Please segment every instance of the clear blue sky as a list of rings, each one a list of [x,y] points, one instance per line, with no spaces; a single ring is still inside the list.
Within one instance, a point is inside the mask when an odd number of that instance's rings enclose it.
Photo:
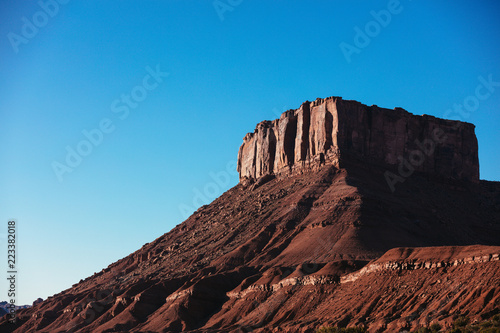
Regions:
[[[19,304],[57,293],[150,242],[184,220],[185,215],[237,183],[237,173],[224,171],[235,161],[243,136],[263,119],[274,119],[283,109],[296,108],[304,101],[333,95],[390,108],[400,106],[415,114],[431,114],[442,118],[455,104],[469,103],[463,115],[452,111],[448,117],[475,123],[480,146],[481,179],[500,180],[498,145],[500,141],[500,87],[480,88],[481,100],[475,98],[480,76],[500,83],[500,1],[448,1],[402,0],[397,7],[390,1],[236,1],[220,0],[217,11],[212,1],[72,1],[45,9],[52,15],[44,14],[36,1],[1,1],[0,7],[0,235],[5,233],[8,219],[15,218],[18,223]],[[78,162],[73,156],[71,172],[63,168],[60,182],[52,165],[66,165],[67,147],[88,154]],[[375,23],[371,11],[391,10],[390,22]],[[93,133],[96,145],[86,146],[83,130]],[[5,239],[1,239],[1,268],[6,271]],[[357,28],[370,32],[370,40],[356,39]],[[357,51],[346,57],[341,49],[348,44]],[[91,130],[101,127],[109,132],[100,136]],[[5,285],[1,284],[0,300],[6,299]],[[213,179],[213,173],[218,174],[219,185]],[[156,78],[146,75],[159,70]]]

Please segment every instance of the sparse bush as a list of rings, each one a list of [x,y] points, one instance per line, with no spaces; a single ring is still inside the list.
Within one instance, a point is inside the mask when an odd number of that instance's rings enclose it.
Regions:
[[[429,328],[425,327],[423,327],[419,328],[416,332],[415,330],[415,333],[431,333],[431,330]]]
[[[500,333],[500,327],[490,327],[486,328],[482,328],[477,332],[482,333]]]
[[[459,329],[455,328],[456,329],[452,329],[451,331],[448,332],[451,333],[461,333],[463,332]]]
[[[461,316],[455,320],[454,325],[453,323],[454,328],[460,328],[465,327],[467,326],[469,322],[469,318]]]
[[[428,327],[423,327],[413,332],[418,333],[431,333],[435,332],[450,333],[500,333],[500,315],[495,315],[489,320],[478,323],[473,324],[469,324],[470,320],[466,317],[459,317],[453,324],[453,329],[443,330],[441,326],[437,324],[433,324]]]
[[[357,327],[346,328],[328,327],[322,327],[324,328],[320,328],[316,333],[365,333],[367,332],[365,328]]]
[[[429,328],[432,333],[439,332],[440,332],[440,331],[442,327],[438,323],[434,323],[432,324],[431,324]]]
[[[471,324],[469,317],[460,317],[455,320],[451,329],[443,329],[438,323],[434,323],[427,327],[423,327],[411,332],[418,333],[493,333],[500,333],[500,314],[496,314],[488,320],[485,320]],[[315,332],[318,333],[364,333],[368,331],[364,328],[357,327],[355,328],[324,327]]]
[[[483,329],[489,328],[493,326],[493,323],[489,321],[484,322],[480,323],[479,327],[480,326]]]

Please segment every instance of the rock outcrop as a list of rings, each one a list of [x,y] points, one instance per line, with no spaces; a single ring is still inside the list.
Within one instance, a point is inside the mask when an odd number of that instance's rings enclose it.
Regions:
[[[303,173],[329,162],[340,169],[345,161],[360,161],[384,166],[388,168],[404,170],[410,169],[435,176],[477,182],[479,178],[478,145],[473,124],[436,118],[428,115],[416,116],[400,108],[392,110],[371,106],[367,106],[355,101],[344,100],[340,97],[331,97],[303,103],[300,108],[284,112],[278,120],[260,122],[253,133],[248,133],[244,138],[238,154],[238,169],[240,180],[247,179],[254,180],[269,174],[280,176]]]
[[[447,139],[433,147],[435,151],[427,155],[419,170],[442,176],[471,180],[477,179],[477,149],[472,125],[446,121],[427,116],[415,117],[402,110],[385,110],[335,98],[303,104],[299,110],[285,112],[279,120],[259,123],[255,133],[247,136],[239,152],[241,177],[256,180],[237,184],[211,203],[200,208],[183,223],[129,255],[61,292],[16,313],[17,322],[13,325],[7,316],[0,317],[0,333],[63,332],[87,333],[122,332],[290,332],[313,333],[322,326],[363,326],[370,332],[414,331],[435,322],[449,328],[456,317],[467,315],[472,321],[487,319],[500,312],[500,182],[448,180],[439,181],[424,174],[416,174],[398,186],[398,196],[390,191],[383,176],[398,156],[418,148],[415,139],[431,147],[432,134],[437,128],[443,131]]]

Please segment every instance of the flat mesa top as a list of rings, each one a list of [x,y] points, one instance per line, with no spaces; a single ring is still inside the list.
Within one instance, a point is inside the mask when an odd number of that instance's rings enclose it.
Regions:
[[[399,107],[392,109],[381,108],[375,105],[368,106],[356,101],[344,100],[340,97],[330,97],[303,103],[298,109],[285,111],[278,120],[259,122],[254,132],[246,134],[238,155],[238,170],[241,179],[256,179],[269,174],[282,176],[317,168],[320,164],[329,163],[340,167],[343,160],[354,159],[385,166],[392,169],[397,168],[402,161],[416,155],[425,155],[414,166],[417,171],[447,178],[475,181],[479,180],[478,146],[473,124],[439,118],[425,114],[421,116],[414,115]]]

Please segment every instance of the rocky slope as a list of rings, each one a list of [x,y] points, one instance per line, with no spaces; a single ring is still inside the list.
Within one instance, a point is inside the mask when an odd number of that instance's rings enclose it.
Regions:
[[[128,256],[32,308],[20,311],[16,327],[0,321],[0,332],[108,332],[270,332],[313,332],[322,325],[365,325],[372,331],[394,331],[400,328],[415,328],[430,322],[438,321],[446,325],[458,315],[467,315],[473,318],[486,318],[500,309],[500,261],[500,183],[475,180],[476,175],[461,177],[422,171],[409,176],[393,193],[386,182],[385,173],[393,166],[368,159],[360,164],[358,157],[343,157],[338,164],[328,159],[314,167],[276,175],[275,162],[260,163],[263,177],[255,178],[242,174],[242,181],[209,205],[202,207],[185,221],[167,233]],[[245,144],[240,151],[240,162],[246,157]],[[459,148],[453,148],[438,156],[444,158]],[[474,146],[462,136],[463,147]],[[473,149],[462,156],[476,155]]]

